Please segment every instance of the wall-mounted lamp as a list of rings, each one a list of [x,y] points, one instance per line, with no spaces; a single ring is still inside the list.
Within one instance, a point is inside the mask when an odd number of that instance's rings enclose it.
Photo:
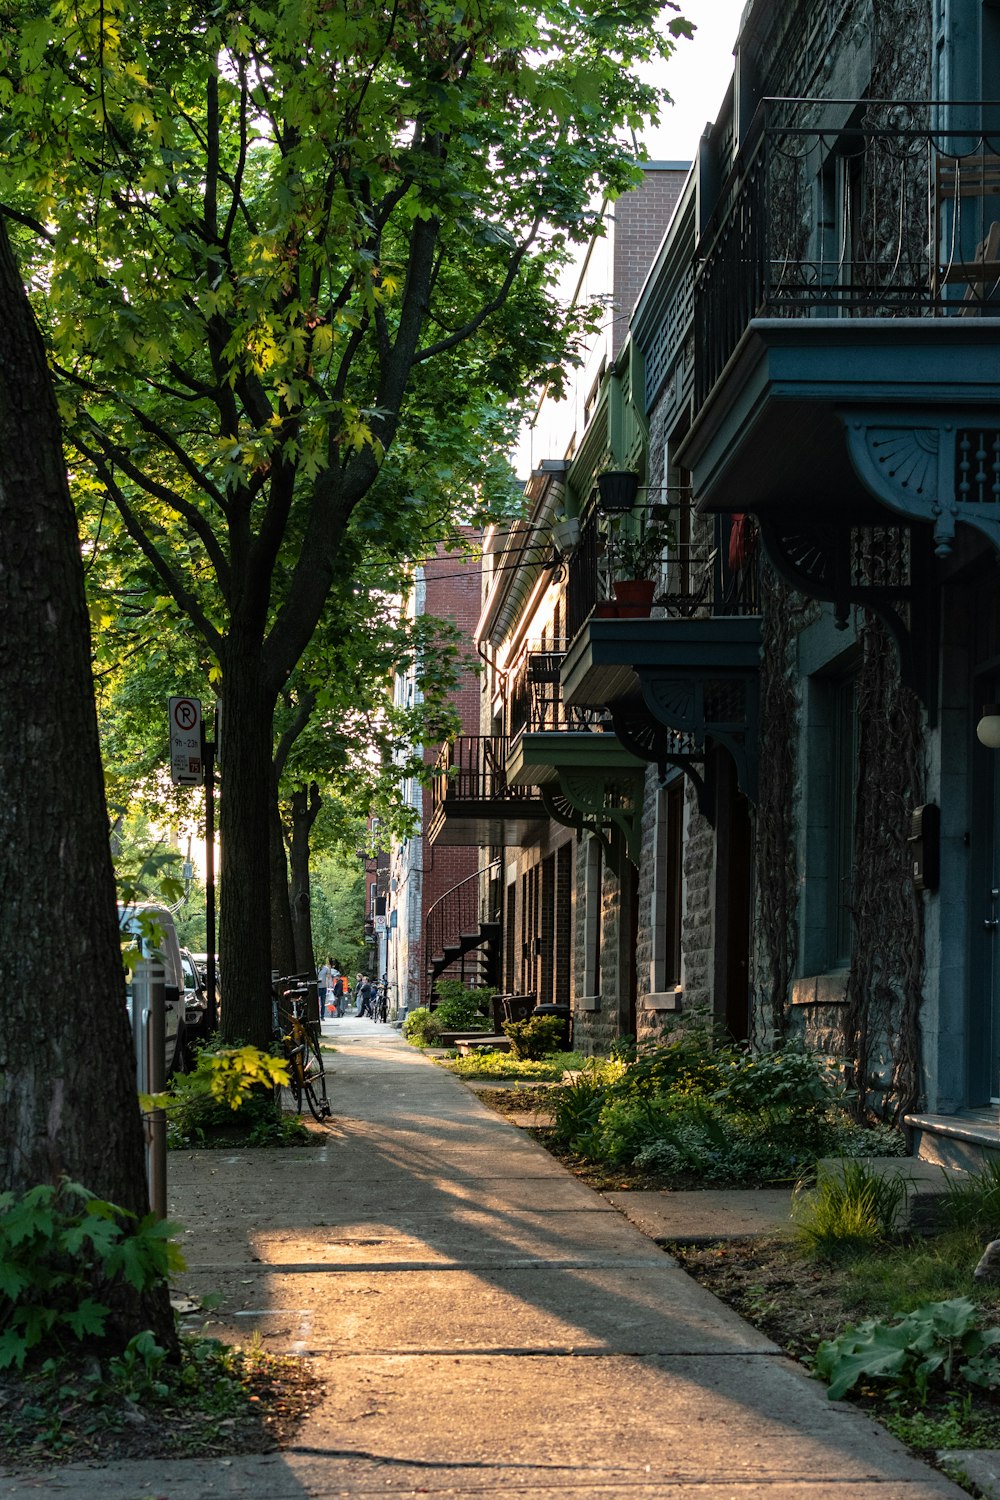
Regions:
[[[636,502],[639,486],[639,475],[632,471],[606,471],[597,475],[596,479],[598,491],[598,508],[605,513],[623,513],[631,510]]]
[[[1000,749],[1000,704],[992,703],[984,705],[981,717],[976,728],[977,739],[986,747],[992,749]]]

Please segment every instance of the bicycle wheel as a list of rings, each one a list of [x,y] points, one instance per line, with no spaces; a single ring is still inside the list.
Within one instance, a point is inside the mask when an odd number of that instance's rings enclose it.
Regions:
[[[291,1091],[297,1114],[301,1114],[303,1096],[305,1089],[304,1043],[291,1049],[288,1057],[289,1071],[289,1087]]]
[[[319,1123],[331,1113],[326,1091],[325,1069],[318,1043],[310,1028],[308,1048],[303,1050],[301,1057],[301,1089],[311,1114]]]

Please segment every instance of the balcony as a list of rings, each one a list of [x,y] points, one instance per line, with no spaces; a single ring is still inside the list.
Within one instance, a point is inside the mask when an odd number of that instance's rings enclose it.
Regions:
[[[586,519],[579,547],[569,566],[568,619],[579,626],[560,670],[564,697],[569,708],[602,706],[609,712],[618,741],[627,752],[650,763],[681,765],[697,783],[703,810],[709,811],[710,798],[698,766],[705,760],[709,739],[725,745],[735,758],[742,788],[752,798],[756,790],[757,679],[762,631],[753,542],[730,517],[693,518],[688,503],[652,506],[651,510],[668,537],[654,575],[651,606],[622,605],[613,598],[620,540],[595,511]]]
[[[507,711],[511,734],[506,769],[511,786],[538,786],[547,815],[565,826],[593,832],[602,837],[613,868],[620,870],[624,856],[637,863],[645,763],[620,744],[603,709],[567,706],[560,682],[565,642],[549,650],[527,650],[509,681]]]
[[[994,405],[1000,309],[1000,104],[770,100],[762,106],[753,133],[723,186],[716,212],[696,250],[694,423],[679,451],[703,510],[752,512],[777,524],[829,521],[843,527],[887,525],[894,518],[929,523],[938,556],[949,554],[958,522],[970,523],[1000,546],[1000,418]]]
[[[441,750],[431,787],[431,816],[428,832],[431,843],[446,845],[479,846],[519,846],[547,815],[537,786],[512,786],[506,769],[511,737],[501,736],[461,736]]]

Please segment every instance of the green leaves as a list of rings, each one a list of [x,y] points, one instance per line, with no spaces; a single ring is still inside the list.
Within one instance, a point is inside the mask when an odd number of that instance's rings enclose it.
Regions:
[[[9,1192],[0,1196],[0,1368],[23,1367],[31,1354],[62,1354],[69,1341],[103,1337],[110,1308],[93,1293],[101,1286],[110,1287],[120,1278],[140,1294],[183,1264],[179,1249],[172,1237],[179,1226],[147,1216],[140,1220],[64,1178],[57,1186],[40,1185],[18,1198]]]
[[[992,1388],[1000,1385],[1000,1360],[985,1353],[1000,1342],[1000,1328],[979,1329],[980,1310],[966,1297],[921,1306],[896,1322],[866,1321],[819,1345],[813,1361],[814,1372],[829,1383],[828,1397],[832,1400],[840,1399],[863,1378],[885,1381],[896,1390],[914,1393],[924,1402],[932,1379],[937,1375],[949,1383],[956,1378]]]

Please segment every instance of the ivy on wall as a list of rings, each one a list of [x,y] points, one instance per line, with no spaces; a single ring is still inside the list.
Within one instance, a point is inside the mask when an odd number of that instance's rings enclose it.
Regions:
[[[910,857],[906,841],[912,809],[923,801],[924,751],[922,712],[914,694],[900,683],[897,651],[883,623],[864,611],[859,636],[863,656],[858,682],[858,717],[859,733],[852,905],[854,937],[844,1020],[845,1048],[850,1086],[857,1091],[857,1113],[896,1121],[916,1104],[920,1093],[920,1014],[924,952],[923,906],[910,878]]]
[[[764,961],[755,991],[753,1011],[754,1042],[769,1046],[784,1036],[787,1026],[788,995],[797,946],[797,872],[794,828],[798,697],[794,639],[802,625],[803,601],[761,560],[762,634],[759,759],[762,776],[756,814],[756,900],[758,936]]]

